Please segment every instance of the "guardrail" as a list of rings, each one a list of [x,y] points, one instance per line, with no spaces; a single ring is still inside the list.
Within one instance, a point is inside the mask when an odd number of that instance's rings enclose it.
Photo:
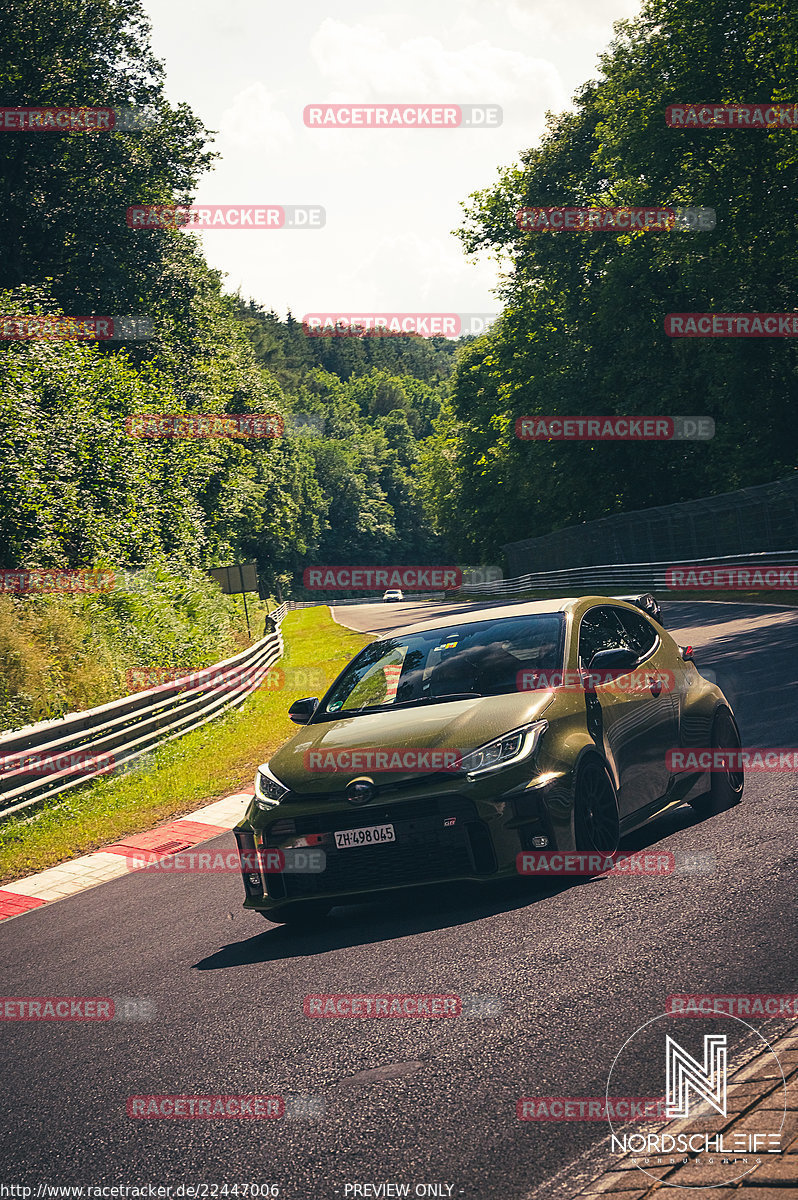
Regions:
[[[791,550],[690,560],[686,559],[658,563],[614,564],[587,566],[527,574],[493,583],[462,585],[458,592],[467,594],[505,596],[520,592],[540,590],[561,590],[573,587],[581,589],[588,588],[629,591],[634,590],[668,590],[666,572],[675,567],[750,566],[763,565],[798,566],[798,550]],[[675,599],[679,591],[672,590]]]
[[[285,603],[268,615],[275,622],[276,630],[237,655],[177,679],[91,709],[0,735],[0,769],[12,762],[12,769],[0,770],[0,817],[24,811],[46,799],[118,768],[165,743],[188,733],[244,701],[259,685],[270,666],[280,658],[284,648],[280,625],[286,611]],[[62,762],[69,755],[74,759],[65,769]],[[83,764],[77,771],[74,756]]]

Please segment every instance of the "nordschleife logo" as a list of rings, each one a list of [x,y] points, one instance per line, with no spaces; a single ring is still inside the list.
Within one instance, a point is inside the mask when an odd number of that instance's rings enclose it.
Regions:
[[[709,1010],[659,1014],[632,1032],[616,1054],[608,1073],[605,1098],[613,1170],[636,1167],[663,1188],[685,1188],[694,1191],[728,1186],[747,1177],[772,1155],[784,1155],[788,1139],[785,1134],[786,1090],[782,1068],[766,1037],[750,1023],[715,1008]],[[610,1104],[611,1096],[646,1096],[656,1101],[649,1122],[622,1123]],[[755,1109],[758,1119],[752,1126],[749,1110]]]
[[[699,1062],[670,1035],[665,1036],[666,1058],[666,1116],[669,1119],[690,1117],[690,1091],[713,1106],[723,1118],[727,1117],[727,1080],[726,1076],[727,1035],[704,1035],[703,1064]]]

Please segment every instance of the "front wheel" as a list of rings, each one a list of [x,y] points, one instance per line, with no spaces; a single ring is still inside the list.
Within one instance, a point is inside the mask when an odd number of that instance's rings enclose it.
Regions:
[[[709,791],[688,801],[690,805],[699,815],[706,816],[714,815],[740,802],[744,786],[744,775],[742,771],[735,769],[733,763],[727,761],[725,770],[711,772],[711,783]],[[713,751],[722,750],[736,751],[740,749],[740,737],[731,711],[727,708],[722,708],[716,714],[712,726],[711,745]]]
[[[606,855],[617,851],[620,835],[620,825],[615,790],[606,766],[596,758],[590,758],[579,770],[575,786],[574,825],[577,851],[597,851]]]

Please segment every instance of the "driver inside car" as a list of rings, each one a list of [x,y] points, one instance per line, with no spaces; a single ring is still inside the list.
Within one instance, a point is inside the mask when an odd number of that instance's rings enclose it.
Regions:
[[[472,692],[482,695],[499,694],[515,690],[517,675],[522,665],[519,659],[508,652],[509,642],[497,641],[485,645],[454,651],[444,657],[431,674],[430,695],[439,696],[464,692]]]

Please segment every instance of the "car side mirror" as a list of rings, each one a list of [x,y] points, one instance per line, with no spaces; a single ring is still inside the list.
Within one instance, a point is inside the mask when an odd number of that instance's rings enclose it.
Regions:
[[[611,648],[597,651],[590,660],[588,670],[617,670],[621,671],[633,669],[639,661],[638,656],[634,651],[628,648]]]
[[[684,647],[680,646],[678,648],[682,660],[686,662],[694,662],[693,646]]]
[[[289,709],[288,714],[290,719],[295,723],[301,725],[306,725],[311,719],[319,703],[318,698],[314,697],[296,700]]]

